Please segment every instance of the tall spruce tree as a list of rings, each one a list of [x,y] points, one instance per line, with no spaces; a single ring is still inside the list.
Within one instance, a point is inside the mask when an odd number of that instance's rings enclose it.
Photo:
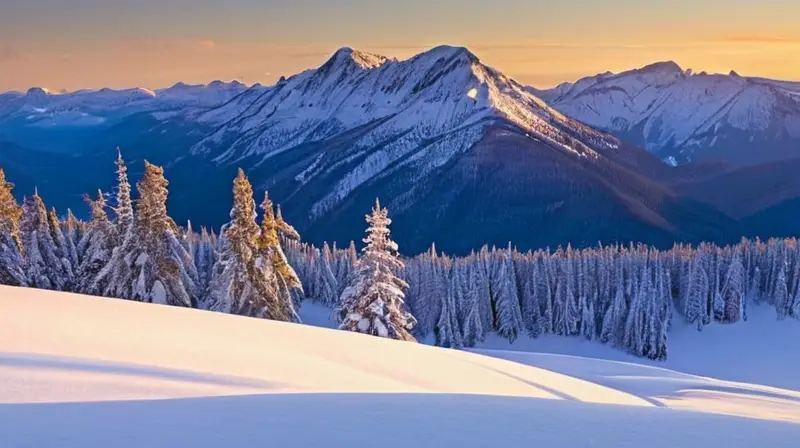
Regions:
[[[368,224],[367,235],[363,240],[366,244],[350,283],[343,293],[338,312],[341,329],[395,339],[410,341],[415,340],[410,332],[416,323],[416,319],[404,308],[404,290],[408,285],[394,274],[403,267],[403,263],[397,255],[398,246],[390,237],[388,210],[381,207],[378,200],[371,213],[365,217]]]
[[[22,210],[13,196],[13,184],[7,181],[4,170],[0,168],[0,284],[15,286],[27,286],[27,279],[23,270],[22,243],[20,235],[20,223],[22,216]]]
[[[137,185],[139,199],[135,214],[134,231],[123,239],[123,243],[115,253],[107,267],[98,276],[94,285],[107,281],[106,291],[113,296],[135,300],[184,307],[196,306],[197,274],[191,256],[185,249],[180,240],[178,227],[168,215],[166,204],[168,193],[168,183],[164,176],[163,168],[145,161],[144,173]]]
[[[241,168],[233,183],[233,207],[230,213],[231,221],[222,228],[218,249],[209,284],[209,294],[206,301],[208,308],[215,311],[258,317],[276,316],[278,314],[277,293],[263,266],[257,266],[259,230],[255,203],[252,186]]]
[[[30,286],[37,288],[63,291],[68,284],[70,275],[64,263],[59,256],[57,247],[50,230],[50,224],[47,211],[44,203],[37,191],[33,196],[25,198],[23,205],[23,213],[20,225],[20,229],[25,253],[24,262],[24,269]]]
[[[299,278],[293,268],[289,264],[282,248],[279,236],[280,227],[275,217],[273,205],[266,191],[261,206],[263,214],[260,232],[257,242],[259,258],[259,262],[268,273],[273,284],[273,288],[276,293],[276,310],[270,318],[279,320],[300,322],[296,311],[303,293],[303,288]],[[288,241],[294,240],[294,236],[285,238]],[[284,226],[291,227],[280,219]],[[300,236],[294,232],[298,240]]]
[[[97,200],[92,200],[86,195],[85,199],[90,208],[91,220],[88,224],[77,247],[80,258],[80,262],[76,277],[75,287],[78,292],[96,295],[108,295],[114,297],[104,288],[109,284],[110,278],[97,279],[104,269],[110,268],[109,263],[116,248],[117,236],[113,225],[107,216],[105,198],[102,191],[98,191]]]

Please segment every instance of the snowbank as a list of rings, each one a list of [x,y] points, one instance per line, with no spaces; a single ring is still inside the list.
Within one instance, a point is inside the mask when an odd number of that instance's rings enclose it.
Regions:
[[[384,446],[530,446],[539,442],[551,446],[700,446],[718,442],[731,446],[791,446],[800,434],[798,399],[789,390],[747,395],[751,409],[779,400],[783,410],[747,418],[719,414],[720,394],[706,397],[706,406],[694,402],[691,411],[675,410],[669,400],[656,402],[623,377],[599,382],[591,364],[572,366],[566,375],[547,363],[503,359],[350,333],[178,308],[41,291],[0,287],[0,439],[11,446],[343,446],[380,444]]]

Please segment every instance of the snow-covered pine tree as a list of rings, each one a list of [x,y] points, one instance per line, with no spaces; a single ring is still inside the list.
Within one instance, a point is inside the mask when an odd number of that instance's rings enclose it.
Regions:
[[[260,259],[258,243],[260,230],[256,220],[257,216],[252,186],[241,168],[233,184],[233,205],[230,215],[231,221],[222,228],[215,261],[209,285],[209,294],[206,300],[206,307],[214,311],[258,317],[268,317],[277,318],[281,315],[275,288],[275,283],[265,268],[270,265],[256,262]]]
[[[778,319],[782,319],[786,317],[789,304],[789,295],[786,271],[786,262],[781,262],[776,275],[775,279],[774,294],[773,298],[777,312]]]
[[[190,254],[186,251],[180,240],[179,229],[167,213],[166,203],[168,194],[168,183],[164,176],[164,169],[145,161],[144,173],[137,185],[139,199],[136,210],[133,233],[129,232],[123,239],[123,244],[115,252],[108,266],[98,275],[95,285],[108,281],[107,291],[115,296],[135,300],[185,307],[195,306],[197,302],[197,273]]]
[[[118,239],[113,225],[108,218],[106,210],[105,198],[102,191],[98,191],[97,199],[93,200],[86,195],[85,199],[91,211],[91,220],[88,224],[78,245],[77,249],[81,259],[76,277],[75,287],[78,292],[96,295],[111,295],[105,288],[109,283],[108,279],[98,280],[98,276],[109,264]]]
[[[322,251],[319,256],[318,261],[314,266],[315,270],[314,278],[313,282],[316,294],[313,299],[329,307],[334,307],[339,299],[337,282],[330,263],[332,256],[329,246],[325,243]]]
[[[28,285],[37,288],[63,291],[69,282],[69,274],[65,268],[64,264],[58,254],[58,249],[50,231],[50,225],[46,208],[44,203],[37,191],[33,196],[25,198],[23,205],[23,213],[20,225],[21,236],[24,248],[24,269],[28,279]]]
[[[69,291],[75,291],[76,272],[78,268],[77,252],[68,243],[62,229],[62,225],[55,209],[51,208],[48,218],[49,229],[51,237],[55,245],[55,253],[61,263],[60,270],[63,276],[63,283],[60,290]]]
[[[513,263],[509,252],[501,251],[495,257],[495,273],[491,284],[492,296],[495,312],[495,323],[496,333],[513,343],[523,332],[523,324]]]
[[[410,341],[415,340],[410,332],[416,323],[416,319],[404,309],[404,290],[408,285],[393,273],[403,267],[403,262],[397,255],[397,244],[390,239],[388,211],[376,199],[376,204],[371,213],[365,217],[368,224],[367,235],[364,239],[366,245],[349,284],[342,295],[338,312],[341,329],[395,339]]]
[[[449,348],[459,348],[463,347],[463,343],[461,330],[457,316],[457,299],[459,292],[461,279],[457,268],[453,266],[451,272],[451,277],[449,287],[446,293],[441,298],[442,302],[440,315],[434,331],[436,338],[436,345]]]
[[[257,244],[259,257],[255,262],[265,270],[273,285],[273,289],[276,294],[276,309],[269,309],[269,318],[275,320],[300,322],[296,310],[299,306],[303,291],[302,285],[295,271],[289,264],[283,251],[279,237],[279,225],[275,217],[272,201],[270,199],[266,191],[261,207],[263,214],[262,223]],[[288,241],[299,240],[299,235],[295,232],[291,237],[283,236]],[[284,222],[284,227],[292,227]]]
[[[208,231],[206,227],[201,227],[201,233],[197,245],[195,256],[195,263],[198,273],[198,285],[199,291],[203,291],[200,297],[206,297],[208,286],[211,276],[212,269],[214,265],[214,258],[216,249],[213,244]]]
[[[81,259],[77,249],[79,238],[79,225],[77,220],[69,208],[67,211],[67,218],[61,224],[61,229],[65,240],[66,250],[69,255],[70,260],[73,265],[74,273],[76,277],[78,276]],[[77,289],[77,282],[75,286]]]
[[[134,214],[131,193],[131,186],[127,176],[127,168],[118,147],[118,157],[116,161],[117,171],[117,190],[116,199],[117,205],[114,210],[116,215],[115,227],[120,246],[130,231],[132,233],[134,222]]]
[[[741,255],[738,249],[735,253],[725,276],[722,293],[724,302],[724,321],[730,323],[738,322],[742,317],[746,297],[744,285],[744,267],[741,260]]]
[[[481,269],[474,259],[474,254],[467,266],[466,284],[467,283],[465,302],[466,304],[465,316],[461,326],[462,326],[463,341],[465,346],[471,347],[484,340],[487,329],[484,325],[484,319],[481,314],[481,301],[487,288],[482,282],[483,277],[476,272]]]
[[[27,280],[23,269],[22,246],[20,234],[20,222],[22,215],[22,210],[13,196],[13,184],[7,181],[3,169],[0,168],[0,284],[15,286],[27,286]]]

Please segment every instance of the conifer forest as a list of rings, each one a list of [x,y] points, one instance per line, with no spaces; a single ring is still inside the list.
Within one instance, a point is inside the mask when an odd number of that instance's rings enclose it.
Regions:
[[[71,211],[48,210],[42,197],[34,191],[19,204],[13,194],[13,185],[0,168],[0,284],[38,288],[208,310],[274,320],[300,322],[300,309],[306,301],[326,306],[340,329],[409,341],[430,338],[439,346],[455,348],[476,346],[491,332],[512,342],[521,337],[535,338],[547,334],[596,340],[641,357],[667,359],[670,327],[679,321],[702,330],[705,326],[734,324],[747,319],[748,305],[759,304],[774,307],[777,319],[800,318],[800,250],[797,239],[744,240],[733,246],[676,244],[671,250],[659,250],[643,245],[614,245],[580,249],[569,247],[519,253],[510,243],[508,247],[483,247],[464,257],[452,257],[432,249],[416,256],[401,256],[390,234],[390,212],[377,202],[371,211],[366,210],[365,239],[344,248],[326,244],[319,248],[305,243],[265,192],[255,191],[242,169],[232,183],[233,204],[229,222],[217,231],[176,224],[167,211],[168,183],[162,168],[148,163],[136,186],[136,201],[121,154],[117,161],[117,189],[111,198],[101,191],[86,197],[90,220],[78,220]]]

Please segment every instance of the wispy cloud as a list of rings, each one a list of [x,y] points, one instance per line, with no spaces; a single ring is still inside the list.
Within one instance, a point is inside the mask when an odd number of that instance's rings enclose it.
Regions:
[[[729,42],[752,43],[791,43],[800,42],[800,38],[794,38],[785,36],[754,34],[743,34],[739,35],[724,36],[722,40]]]

